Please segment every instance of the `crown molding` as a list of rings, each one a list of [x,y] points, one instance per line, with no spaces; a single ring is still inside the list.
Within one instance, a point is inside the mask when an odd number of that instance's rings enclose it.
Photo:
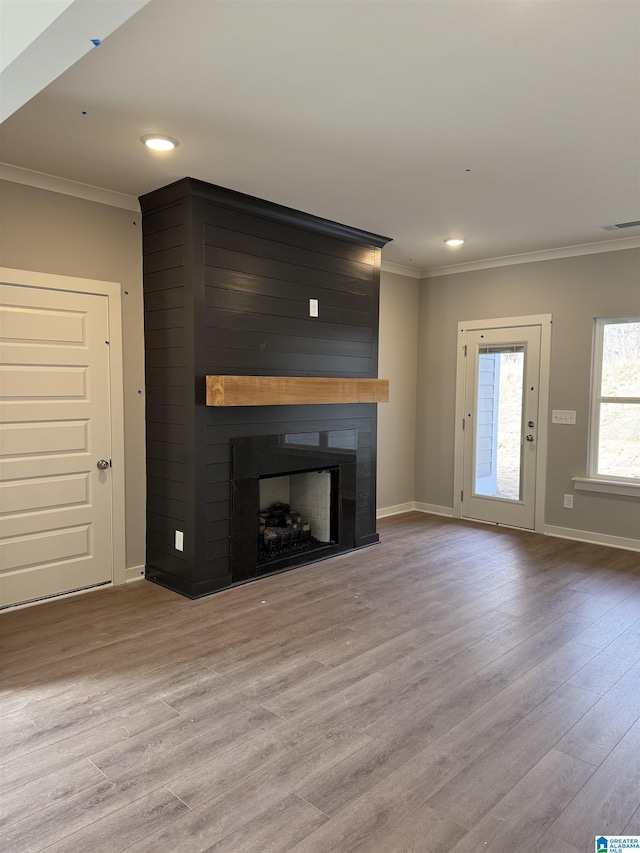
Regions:
[[[82,199],[140,213],[140,205],[136,197],[106,189],[26,169],[8,164],[0,163],[0,179]]]
[[[417,279],[424,277],[424,273],[419,268],[390,262],[383,260],[381,264],[381,271]]]
[[[424,270],[422,274],[423,278],[430,278],[505,266],[586,255],[635,248],[640,248],[640,237],[628,237],[552,249],[494,258],[449,266]]]

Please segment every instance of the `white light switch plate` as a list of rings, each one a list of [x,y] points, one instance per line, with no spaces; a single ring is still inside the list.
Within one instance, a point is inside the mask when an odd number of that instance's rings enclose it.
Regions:
[[[566,410],[552,410],[552,423],[567,424],[576,424],[576,411]]]
[[[319,315],[319,303],[318,299],[309,299],[309,316],[316,319]]]
[[[179,551],[184,551],[184,536],[183,531],[175,530],[175,549]]]

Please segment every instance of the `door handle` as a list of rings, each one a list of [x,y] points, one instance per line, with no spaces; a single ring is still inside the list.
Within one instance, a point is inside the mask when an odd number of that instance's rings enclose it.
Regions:
[[[531,442],[532,442],[535,440],[533,435],[531,434],[529,434],[525,436],[526,441]]]
[[[101,470],[105,470],[109,468],[110,466],[110,462],[104,459],[100,459],[97,463],[97,468]]]

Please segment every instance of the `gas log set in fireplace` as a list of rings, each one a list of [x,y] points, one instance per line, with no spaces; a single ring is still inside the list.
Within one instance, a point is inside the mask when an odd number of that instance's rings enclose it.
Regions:
[[[270,559],[275,555],[290,551],[303,550],[313,546],[318,540],[312,536],[310,522],[288,504],[277,502],[267,510],[259,514],[259,558]]]

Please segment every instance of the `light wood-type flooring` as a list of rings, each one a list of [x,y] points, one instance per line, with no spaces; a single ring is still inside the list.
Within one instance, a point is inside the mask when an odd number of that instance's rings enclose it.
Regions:
[[[379,522],[383,544],[242,586],[193,602],[144,581],[1,614],[3,676],[1,683],[0,849],[5,853],[328,853],[507,853],[591,853],[595,834],[640,834],[640,559],[636,553],[413,513]]]

